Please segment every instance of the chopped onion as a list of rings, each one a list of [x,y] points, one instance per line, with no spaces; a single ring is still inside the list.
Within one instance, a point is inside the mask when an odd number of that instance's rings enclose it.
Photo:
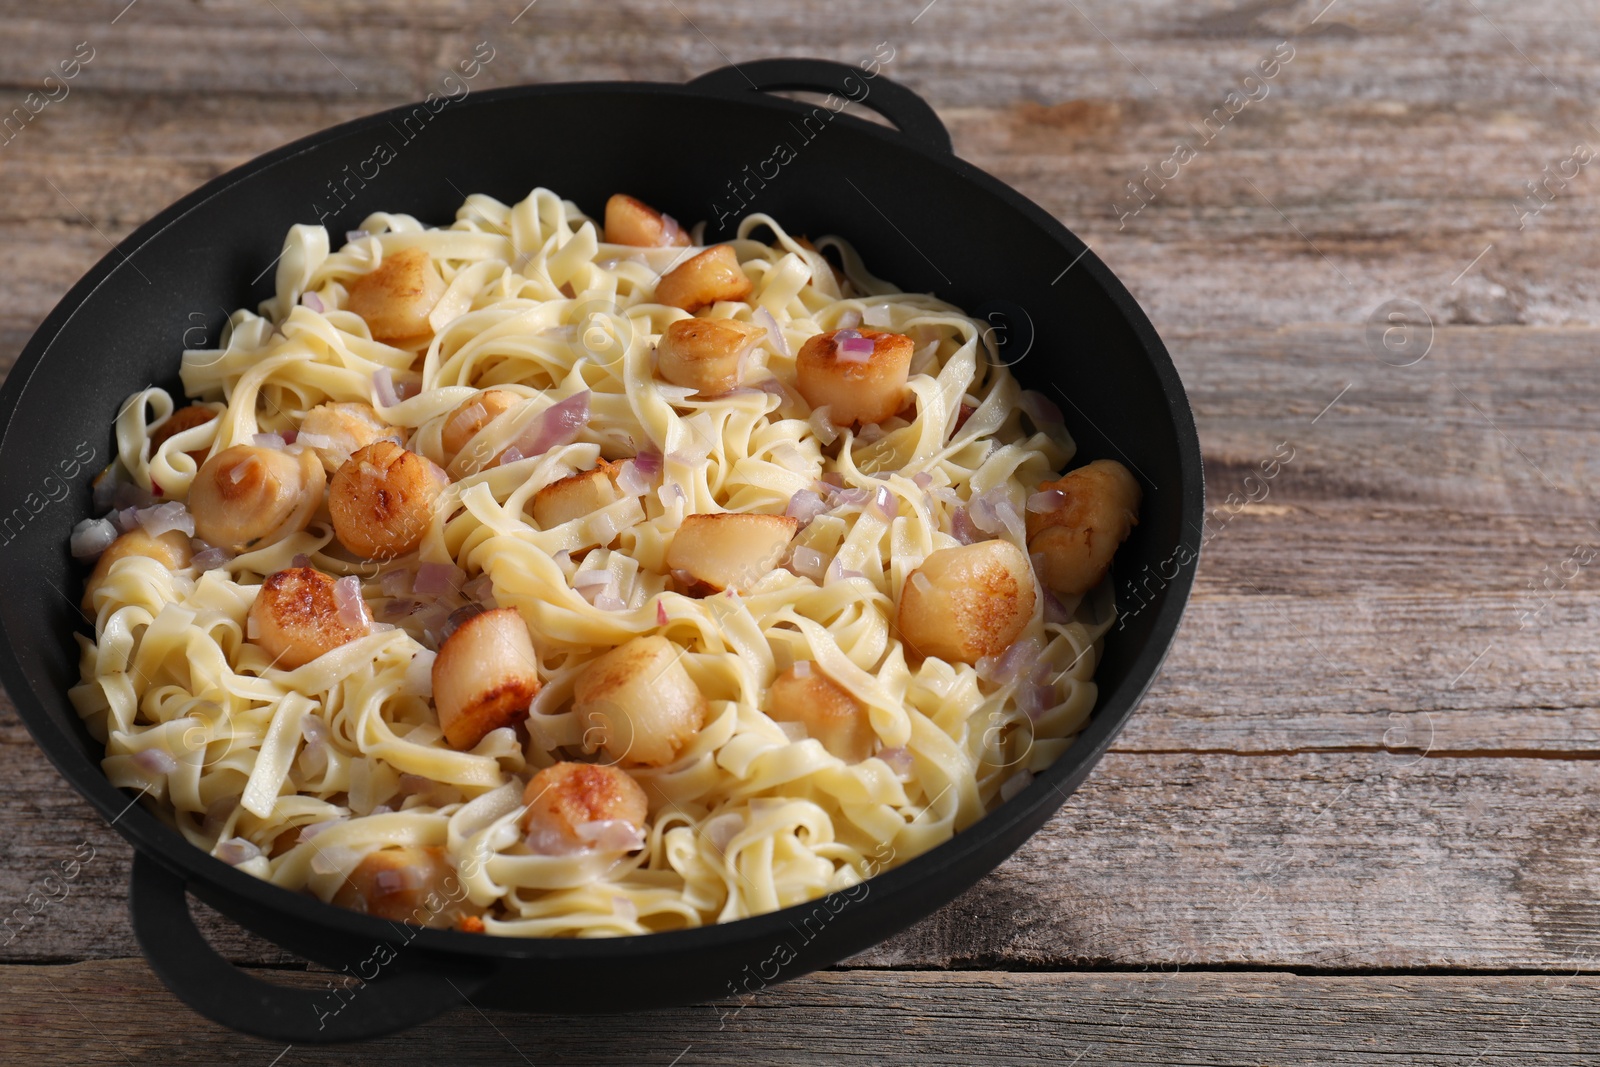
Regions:
[[[644,839],[642,832],[630,822],[620,819],[585,821],[574,827],[576,837],[587,846],[599,851],[633,851],[643,847]]]
[[[361,593],[360,581],[355,575],[340,577],[335,583],[333,592],[340,622],[349,627],[357,629],[366,627],[370,621]]]
[[[274,450],[283,450],[287,444],[284,437],[277,433],[259,433],[252,436],[252,442],[255,447]]]
[[[91,518],[79,522],[74,528],[71,535],[70,544],[72,555],[79,560],[95,560],[118,536],[116,525],[104,518]]]
[[[379,588],[384,595],[392,598],[401,596],[411,591],[414,578],[413,572],[407,568],[396,568],[384,572],[379,579]]]
[[[839,580],[864,577],[863,572],[843,567],[841,560],[836,557],[828,569],[828,574],[831,579]]]
[[[137,520],[151,538],[156,538],[170,531],[177,530],[191,537],[195,535],[194,522],[183,503],[171,502],[140,510],[137,514]]]
[[[799,490],[791,499],[786,510],[786,515],[798,519],[802,525],[808,524],[819,515],[825,513],[829,507],[818,494],[810,490]]]
[[[296,435],[296,443],[312,449],[328,449],[334,447],[334,439],[328,435],[301,432]]]
[[[998,656],[981,657],[975,666],[979,677],[999,685],[1005,685],[1021,677],[1028,666],[1038,660],[1043,652],[1043,647],[1035,637],[1016,641]]]
[[[840,340],[837,345],[837,357],[840,361],[856,363],[863,363],[868,362],[875,348],[875,342],[870,338],[858,335]]]
[[[815,409],[808,418],[808,422],[813,432],[824,445],[830,445],[840,436],[832,423],[830,405],[824,405]]]
[[[1016,772],[1003,783],[1000,790],[1001,801],[1008,801],[1024,790],[1033,780],[1033,773],[1025,768]]]
[[[219,546],[210,546],[194,554],[191,560],[192,565],[200,572],[210,571],[222,567],[232,560],[233,555],[225,549]]]
[[[849,309],[841,313],[836,322],[836,329],[843,329],[852,330],[861,324],[862,318],[860,311]]]
[[[630,898],[619,895],[612,895],[612,911],[614,916],[625,921],[631,922],[638,919],[638,908]]]
[[[830,498],[832,505],[836,508],[841,507],[866,505],[872,498],[873,494],[869,489],[852,487],[837,490],[832,493]]]
[[[1029,496],[1025,505],[1028,512],[1039,514],[1050,513],[1061,509],[1066,501],[1066,495],[1063,491],[1056,489],[1035,492]]]
[[[236,866],[263,855],[262,850],[252,842],[240,837],[235,837],[219,843],[212,855],[231,866]]]
[[[465,572],[452,563],[423,562],[419,565],[412,586],[412,591],[418,595],[429,596],[445,595],[459,588],[465,579]]]
[[[664,627],[668,625],[669,620],[665,605],[663,600],[658,600],[656,606],[656,616],[658,626]]]
[[[897,505],[891,492],[887,486],[879,486],[873,494],[868,510],[886,522],[892,521],[897,511]]]
[[[736,812],[729,812],[713,817],[702,824],[701,831],[706,841],[712,845],[719,853],[724,852],[733,838],[745,829],[746,823],[744,815]]]
[[[681,486],[675,483],[667,483],[660,487],[657,494],[664,508],[671,508],[674,503],[687,499]]]
[[[932,592],[932,584],[930,579],[919,569],[912,573],[910,580],[912,585],[917,589],[920,594],[927,595]]]
[[[791,357],[792,353],[789,345],[780,327],[772,313],[765,306],[757,308],[752,317],[755,322],[766,329],[769,341],[769,345],[776,354],[786,358]]]
[[[388,367],[381,367],[372,374],[372,381],[374,396],[377,406],[383,408],[393,407],[399,403],[400,399],[395,389],[392,372]]]
[[[652,450],[645,450],[640,452],[632,459],[636,467],[643,475],[652,478],[663,471],[663,458],[660,452]]]
[[[526,458],[519,448],[513,446],[507,448],[501,453],[497,465],[506,465],[520,461]]]
[[[809,737],[809,733],[804,723],[792,721],[783,721],[776,724],[790,742],[796,742],[805,740]]]
[[[1057,705],[1059,701],[1055,687],[1051,685],[1035,684],[1031,682],[1020,687],[1017,692],[1017,701],[1019,708],[1028,714],[1031,720],[1037,721],[1044,713]]]
[[[133,762],[142,769],[150,773],[168,775],[179,769],[179,762],[169,753],[157,748],[147,748],[133,755]]]
[[[235,464],[228,472],[228,479],[231,484],[237,484],[244,480],[254,469],[260,465],[260,461],[256,455],[252,454],[246,457],[243,462]]]
[[[346,232],[346,243],[353,243],[370,236],[369,230],[361,229],[355,229]]]
[[[301,723],[301,732],[307,744],[311,746],[325,744],[330,736],[328,726],[320,716],[314,714],[305,716]]]
[[[862,312],[862,320],[863,324],[874,327],[889,327],[892,323],[892,315],[889,304],[868,305]]]
[[[1062,413],[1057,405],[1043,393],[1031,390],[1023,390],[1018,398],[1018,406],[1034,423],[1036,427],[1060,427],[1064,421]]]
[[[925,490],[930,489],[933,479],[932,473],[926,471],[921,471],[912,476],[912,480],[916,485]]]
[[[826,572],[826,560],[820,551],[800,545],[793,550],[790,567],[797,574],[821,582]]]
[[[623,462],[617,474],[616,483],[619,489],[626,494],[632,496],[641,496],[648,492],[650,488],[651,480],[640,468],[634,460],[630,459]]]
[[[913,764],[911,754],[907,748],[901,747],[885,748],[877,753],[877,757],[889,766],[899,777],[906,777],[911,773]]]
[[[801,660],[795,662],[792,667],[793,675],[798,678],[810,677],[812,673],[812,662],[808,660]]]
[[[591,392],[583,390],[545,409],[526,426],[512,443],[511,447],[517,449],[523,458],[544,455],[550,448],[571,443],[589,422]]]
[[[692,397],[699,391],[697,387],[691,386],[683,386],[657,383],[656,388],[659,393],[671,403],[682,403]]]
[[[315,312],[320,313],[325,312],[325,308],[320,298],[317,293],[310,291],[306,291],[301,296],[300,303]]]
[[[1001,486],[997,486],[974,498],[969,504],[969,515],[977,528],[991,535],[1008,532],[1019,542],[1025,540],[1025,528],[1021,517]]]
[[[1046,623],[1061,624],[1069,622],[1071,617],[1062,603],[1053,593],[1046,589],[1044,593],[1044,619]],[[1037,561],[1034,567],[1037,571]]]

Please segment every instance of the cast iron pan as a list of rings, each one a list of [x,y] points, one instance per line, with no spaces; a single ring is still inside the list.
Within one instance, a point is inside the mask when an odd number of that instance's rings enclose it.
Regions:
[[[685,85],[633,83],[540,84],[472,94],[436,109],[402,108],[333,128],[263,156],[205,185],[138,229],[85,276],[47,317],[0,390],[0,575],[0,677],[44,754],[136,849],[130,897],[135,932],[156,974],[196,1011],[237,1030],[292,1043],[360,1039],[411,1026],[461,1003],[552,1013],[632,1010],[743,994],[832,963],[882,940],[955,898],[1019,847],[1088,775],[1147,689],[1171,643],[1191,586],[1203,511],[1201,456],[1185,392],[1159,337],[1125,288],[1081,241],[1024,196],[952,155],[949,135],[929,105],[905,87],[839,63],[778,58],[715,71]],[[1138,474],[1145,494],[1140,526],[1118,555],[1116,589],[1123,624],[1107,636],[1095,718],[1073,746],[1020,794],[952,840],[845,893],[779,912],[707,928],[604,940],[530,940],[401,927],[266,884],[198,851],[101,774],[100,754],[64,695],[78,677],[73,632],[88,630],[76,606],[83,574],[68,555],[69,530],[90,511],[88,480],[113,455],[109,425],[126,396],[154,381],[175,392],[180,349],[214,344],[226,311],[270,296],[273,261],[290,224],[323,220],[336,239],[373,210],[401,211],[445,224],[468,191],[514,202],[538,184],[552,188],[597,218],[609,193],[624,190],[686,221],[710,220],[708,241],[726,237],[746,211],[767,211],[794,233],[846,235],[876,274],[988,317],[1020,381],[1055,397],[1079,446],[1077,461],[1117,457]],[[189,917],[186,890],[260,936],[358,979],[331,990],[291,990],[254,979],[215,955]],[[899,131],[814,105],[768,94],[767,89],[836,92],[881,114]],[[380,144],[394,156],[375,168]]]

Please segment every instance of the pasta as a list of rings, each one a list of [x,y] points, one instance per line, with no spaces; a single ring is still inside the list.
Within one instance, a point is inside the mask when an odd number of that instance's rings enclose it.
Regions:
[[[100,512],[73,532],[74,554],[97,562],[87,584],[76,709],[105,748],[104,771],[116,785],[137,790],[195,846],[277,885],[399,920],[512,936],[619,936],[733,920],[842,891],[953,836],[1017,791],[1065,750],[1093,710],[1099,641],[1113,619],[1102,576],[1138,509],[1138,486],[1120,465],[1099,461],[1059,477],[1075,448],[1053,406],[995,361],[982,325],[947,303],[876,279],[844,239],[792,237],[771,217],[753,213],[719,246],[628,197],[612,197],[603,224],[544,188],[513,205],[473,194],[444,229],[398,214],[373,214],[335,250],[324,227],[297,225],[287,235],[271,300],[233,313],[220,348],[182,353],[184,405],[160,387],[133,395],[114,424],[118,458],[94,486]]]

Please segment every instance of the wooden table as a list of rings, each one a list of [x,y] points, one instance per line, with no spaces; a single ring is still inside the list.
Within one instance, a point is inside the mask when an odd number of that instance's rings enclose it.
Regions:
[[[584,1021],[463,1010],[370,1048],[291,1050],[221,1032],[167,995],[138,956],[124,911],[130,851],[45,764],[8,705],[0,714],[0,901],[8,911],[85,844],[95,854],[61,900],[3,949],[0,1044],[9,1063],[822,1062],[1325,1063],[1378,1054],[1407,1065],[1600,1063],[1600,1026],[1587,998],[1600,991],[1600,709],[1596,507],[1587,486],[1600,471],[1600,241],[1594,240],[1599,30],[1589,9],[1557,3],[1230,0],[1202,3],[797,0],[761,5],[642,0],[604,11],[568,0],[333,4],[146,0],[47,5],[0,2],[0,76],[9,110],[85,41],[94,54],[59,98],[0,144],[0,351],[8,362],[56,300],[120,235],[201,182],[292,137],[423,95],[480,40],[496,50],[476,85],[623,77],[677,81],[729,62],[790,53],[859,61],[885,41],[896,53],[886,72],[927,96],[952,128],[958,153],[1031,196],[1083,236],[1141,300],[1173,352],[1197,413],[1215,505],[1286,441],[1295,455],[1257,500],[1217,514],[1192,603],[1167,667],[1113,752],[1049,827],[964,899],[844,966],[726,1004]],[[216,920],[210,935],[238,963],[310,982],[300,963]],[[1135,200],[1126,183],[1173,173]]]

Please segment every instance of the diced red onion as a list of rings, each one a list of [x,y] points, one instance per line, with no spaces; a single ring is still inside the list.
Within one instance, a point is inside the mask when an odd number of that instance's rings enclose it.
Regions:
[[[410,592],[414,575],[408,568],[396,568],[383,573],[379,580],[380,591],[387,597],[396,598]]]
[[[1046,712],[1056,706],[1059,701],[1054,685],[1043,685],[1030,682],[1019,687],[1016,696],[1018,707],[1029,715],[1030,719],[1036,721]]]
[[[875,349],[875,341],[871,338],[863,336],[858,334],[838,341],[837,347],[840,359],[844,359],[851,362],[866,362]]]
[[[310,556],[305,553],[298,553],[291,559],[291,566],[299,568],[312,567],[313,563]]]
[[[809,547],[799,546],[793,550],[790,567],[797,574],[821,582],[826,572],[826,560],[822,553]]]
[[[601,593],[594,598],[593,605],[596,609],[611,612],[623,611],[627,609],[626,603],[618,597],[609,593]]]
[[[851,329],[851,330],[860,325],[862,320],[860,312],[854,309],[849,309],[841,313],[836,323],[836,328]]]
[[[233,556],[228,550],[219,546],[210,546],[194,554],[191,559],[191,563],[199,573],[216,569],[225,565],[232,560]]]
[[[1031,513],[1042,514],[1054,512],[1063,507],[1066,501],[1066,495],[1062,490],[1052,489],[1033,493],[1028,498],[1026,502],[1026,510]]]
[[[889,327],[892,323],[892,314],[888,304],[876,304],[865,307],[862,312],[862,324],[873,327]]]
[[[832,444],[838,437],[838,433],[831,420],[831,405],[823,405],[812,412],[808,420],[810,426],[813,432],[824,445]]]
[[[828,575],[831,580],[839,580],[864,577],[863,572],[843,567],[840,559],[836,557],[828,568]]]
[[[1017,640],[998,656],[980,658],[976,666],[979,677],[999,685],[1005,685],[1022,676],[1027,668],[1042,655],[1043,649],[1036,638]]]
[[[997,486],[970,500],[969,513],[977,528],[991,535],[1009,532],[1019,541],[1025,538],[1024,522],[1002,487]]]
[[[347,627],[358,629],[365,628],[370,620],[361,592],[360,581],[355,575],[340,577],[335,583],[333,591],[339,619]]]
[[[412,586],[412,592],[424,596],[438,596],[445,595],[459,588],[465,579],[465,572],[452,563],[423,562],[419,565]]]
[[[524,458],[542,455],[553,447],[572,443],[589,421],[591,395],[588,389],[574,394],[544,410],[529,423],[512,443],[511,447],[518,449]]]
[[[911,773],[913,765],[912,757],[908,749],[902,746],[883,749],[877,753],[877,757],[884,762],[899,776],[905,777]]]
[[[469,600],[493,606],[493,581],[489,573],[485,572],[461,586],[461,594]]]
[[[631,496],[642,496],[650,490],[651,478],[645,474],[634,460],[630,459],[623,462],[616,476],[616,483],[619,489],[624,493]]]
[[[397,397],[402,400],[408,399],[419,394],[422,390],[422,382],[418,381],[404,381],[395,383],[395,392]]]
[[[136,519],[150,537],[156,538],[170,531],[178,530],[191,537],[195,534],[194,522],[183,503],[174,501],[138,511]]]
[[[101,518],[91,518],[79,522],[73,529],[70,540],[71,551],[74,558],[81,560],[92,560],[98,558],[101,554],[118,536],[117,528],[111,521]]]
[[[834,507],[858,506],[865,505],[872,499],[872,493],[869,489],[852,487],[838,490],[831,495],[831,502]]]
[[[872,495],[868,510],[886,522],[892,521],[897,511],[897,505],[891,492],[887,486],[879,486]]]
[[[285,448],[287,443],[284,437],[277,433],[259,433],[252,436],[252,442],[256,447],[274,450],[281,450]]]
[[[656,606],[656,617],[658,626],[664,627],[668,625],[669,619],[665,606],[664,601],[658,599]]]
[[[301,432],[296,434],[296,443],[312,449],[328,449],[334,447],[334,439],[328,435]]]
[[[149,506],[155,502],[154,496],[136,483],[118,480],[112,488],[112,501],[110,506],[119,510],[130,508],[140,508]]]
[[[319,715],[306,715],[301,722],[301,732],[308,746],[324,744],[328,741],[330,735],[328,726]]]
[[[312,291],[305,291],[300,298],[300,303],[315,312],[320,313],[325,312],[325,308],[318,294]]]
[[[775,353],[786,358],[792,357],[791,349],[780,327],[772,313],[765,306],[757,308],[752,317],[756,323],[764,327],[767,333],[770,346]]]
[[[652,450],[642,450],[634,457],[633,461],[637,469],[646,476],[652,478],[660,474],[663,469],[663,458],[660,452]]]
[[[588,821],[579,824],[574,828],[577,838],[587,846],[598,851],[633,851],[643,847],[644,837],[640,829],[624,819]]]
[[[1018,405],[1031,419],[1036,427],[1061,426],[1064,420],[1059,407],[1045,394],[1031,390],[1025,390],[1020,394]]]
[[[250,454],[243,461],[233,465],[230,469],[227,476],[231,484],[237,484],[244,480],[254,469],[260,465],[260,461],[256,455]]]
[[[203,819],[201,829],[206,836],[219,836],[228,819],[239,805],[240,797],[236,795],[221,797],[208,806]]]
[[[1044,598],[1044,622],[1055,624],[1064,624],[1070,621],[1070,616],[1062,602],[1050,591],[1046,588],[1043,592]],[[1035,569],[1037,570],[1038,565],[1036,560]]]
[[[139,526],[138,509],[130,506],[118,510],[110,514],[108,518],[120,533],[125,533]]]
[[[725,851],[733,838],[745,829],[745,818],[741,813],[729,812],[713,817],[702,824],[701,830],[706,840],[720,853]]]
[[[353,243],[370,236],[369,230],[361,229],[348,230],[345,236],[347,243]]]
[[[786,515],[798,519],[802,525],[808,524],[819,515],[825,513],[829,507],[818,494],[810,490],[799,490],[791,499],[786,510]]]
[[[233,867],[263,855],[262,850],[252,842],[240,837],[234,837],[218,844],[213,855]]]
[[[169,752],[156,748],[147,748],[133,755],[133,762],[142,769],[150,773],[168,775],[178,770],[180,764]]]
[[[390,895],[418,888],[422,884],[423,876],[413,864],[379,870],[374,877],[374,884],[379,894]]]
[[[507,448],[501,453],[497,465],[506,465],[520,461],[526,458],[519,448],[513,446]]]
[[[927,471],[920,471],[912,476],[912,480],[916,485],[925,490],[930,489],[932,485],[933,477],[931,473]]]
[[[386,367],[380,367],[372,374],[372,382],[375,401],[378,407],[384,408],[393,407],[399,403],[400,399],[395,389],[392,371]]]
[[[304,842],[311,840],[324,831],[341,823],[346,822],[347,818],[343,816],[311,823],[301,828],[297,841]]]
[[[666,483],[656,493],[664,508],[671,508],[674,503],[680,502],[686,499],[685,493],[681,486],[675,483]]]
[[[1032,773],[1025,768],[1018,771],[1007,779],[1001,786],[1000,793],[1002,801],[1008,801],[1024,790],[1034,777]]]
[[[446,619],[440,632],[439,640],[441,644],[451,636],[461,625],[485,611],[484,607],[479,604],[468,604],[451,612]]]

